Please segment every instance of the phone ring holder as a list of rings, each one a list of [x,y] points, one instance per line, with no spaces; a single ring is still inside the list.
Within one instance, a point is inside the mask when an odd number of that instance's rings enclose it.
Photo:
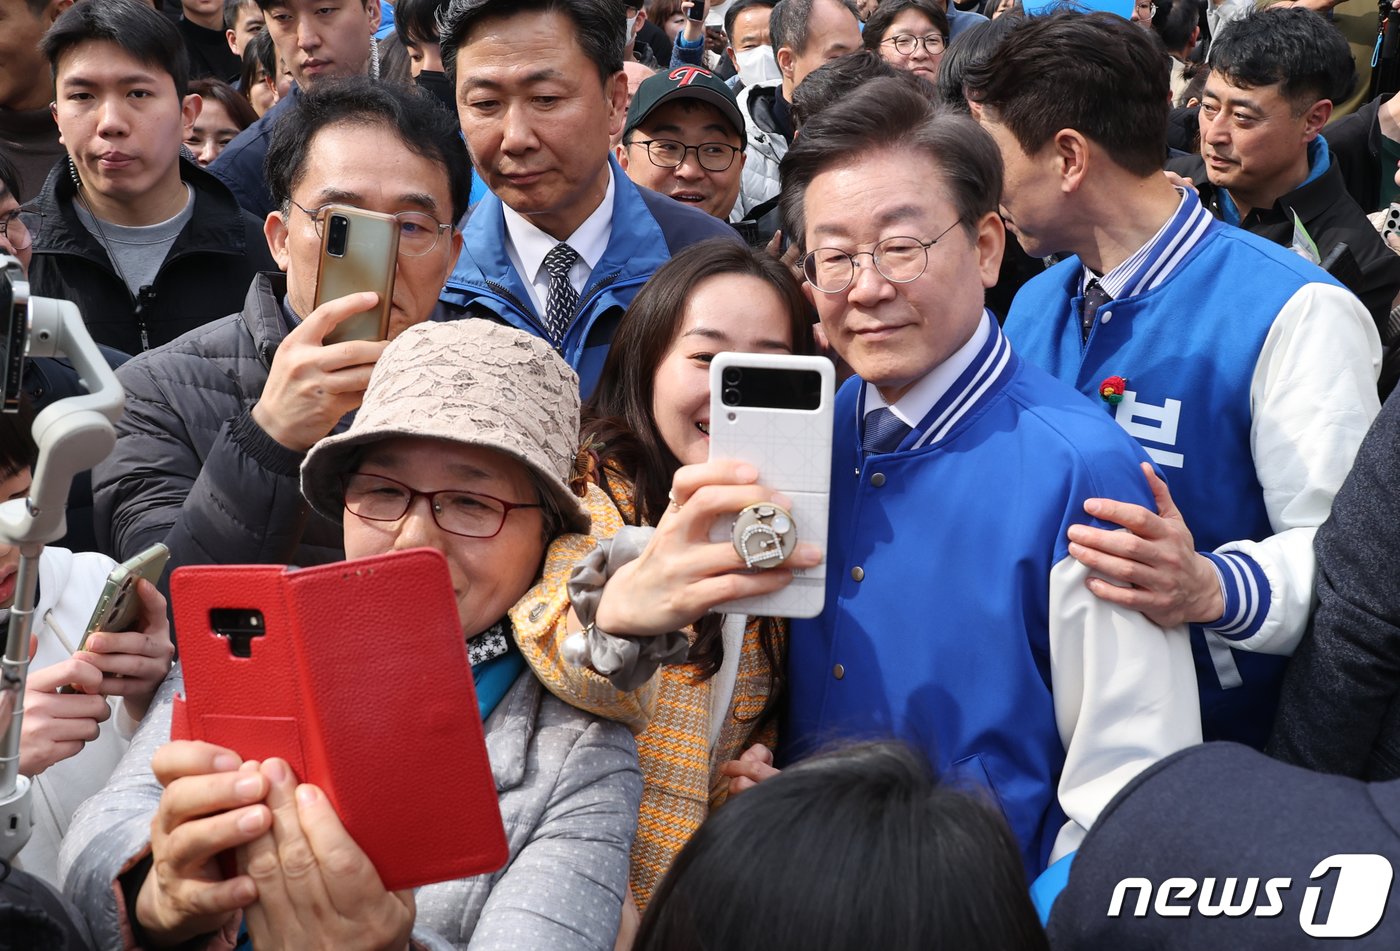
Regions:
[[[732,540],[734,548],[749,569],[769,569],[781,564],[792,554],[797,542],[797,529],[791,513],[773,503],[754,503],[739,511],[733,525]]]

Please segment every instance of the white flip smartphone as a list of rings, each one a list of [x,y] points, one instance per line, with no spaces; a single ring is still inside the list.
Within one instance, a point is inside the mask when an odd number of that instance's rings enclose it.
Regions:
[[[715,355],[710,368],[710,459],[738,459],[758,469],[759,483],[792,499],[791,520],[797,542],[816,544],[823,552],[823,562],[812,568],[795,570],[793,582],[772,594],[738,600],[716,606],[715,611],[760,616],[811,618],[823,610],[834,406],[834,370],[830,361],[822,357],[726,352]],[[711,530],[711,540],[733,542],[735,518],[721,518]]]

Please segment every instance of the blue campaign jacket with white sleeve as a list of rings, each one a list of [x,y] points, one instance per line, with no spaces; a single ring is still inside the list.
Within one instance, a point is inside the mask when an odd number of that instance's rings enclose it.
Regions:
[[[1268,737],[1284,669],[1311,613],[1315,565],[1311,544],[1378,408],[1375,386],[1381,346],[1372,319],[1360,302],[1327,274],[1286,249],[1213,219],[1162,283],[1104,304],[1085,343],[1079,321],[1083,264],[1074,256],[1028,282],[1015,299],[1005,329],[1024,358],[1078,389],[1140,442],[1158,466],[1196,544],[1219,569],[1226,610],[1218,621],[1190,626],[1206,739],[1236,740],[1259,748]],[[1127,379],[1125,398],[1115,406],[1099,398],[1100,385],[1110,375]]]
[[[682,248],[708,238],[725,237],[739,242],[739,233],[723,221],[632,183],[611,158],[615,188],[611,231],[608,244],[580,297],[575,317],[560,346],[561,355],[579,375],[581,393],[586,400],[595,387],[617,324],[639,290],[661,265]],[[506,245],[506,230],[502,201],[490,193],[473,208],[463,230],[463,250],[441,296],[447,319],[464,316],[494,319],[549,340],[523,280],[512,265]]]
[[[1143,767],[1201,739],[1194,676],[1185,628],[1163,630],[1140,615],[1095,598],[1085,586],[1088,570],[1066,554],[1069,525],[1092,523],[1081,507],[1088,497],[1119,494],[1148,503],[1138,447],[1080,396],[1017,357],[989,314],[990,333],[971,364],[895,453],[865,457],[859,444],[865,385],[859,378],[848,381],[837,396],[825,612],[816,620],[794,621],[789,643],[790,692],[784,758],[801,757],[832,741],[897,736],[922,748],[938,769],[991,788],[1017,837],[1030,878],[1073,849],[1113,795]]]

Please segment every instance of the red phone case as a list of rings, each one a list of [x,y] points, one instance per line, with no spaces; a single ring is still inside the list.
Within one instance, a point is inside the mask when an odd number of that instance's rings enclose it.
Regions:
[[[387,889],[396,890],[494,871],[506,863],[508,851],[455,599],[445,559],[436,550],[420,549],[300,570],[271,566],[186,566],[172,573],[171,588],[186,695],[175,699],[171,739],[197,739],[227,747],[250,759],[285,758],[302,781],[314,783],[326,792],[348,832],[371,859]],[[251,640],[251,657],[234,657],[230,641],[212,630],[213,609],[261,610],[265,633]]]

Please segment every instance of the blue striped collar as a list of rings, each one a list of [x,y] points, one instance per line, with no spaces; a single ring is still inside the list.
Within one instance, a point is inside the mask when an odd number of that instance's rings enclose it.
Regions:
[[[897,451],[916,449],[942,441],[989,393],[994,392],[1014,367],[1011,347],[992,314],[984,311],[983,325],[966,346],[975,349],[965,367],[923,413],[918,424],[904,440]],[[867,383],[862,387],[856,416],[862,423],[868,410],[885,404],[871,385]],[[901,400],[891,408],[903,419],[906,411],[915,409]],[[873,394],[874,398],[868,406],[866,397]],[[949,360],[954,359],[964,351],[960,351]]]
[[[1178,188],[1181,198],[1176,211],[1149,241],[1116,267],[1100,278],[1085,267],[1081,270],[1080,291],[1082,296],[1090,279],[1096,279],[1107,294],[1114,299],[1138,296],[1164,283],[1204,236],[1213,218],[1192,189]]]

